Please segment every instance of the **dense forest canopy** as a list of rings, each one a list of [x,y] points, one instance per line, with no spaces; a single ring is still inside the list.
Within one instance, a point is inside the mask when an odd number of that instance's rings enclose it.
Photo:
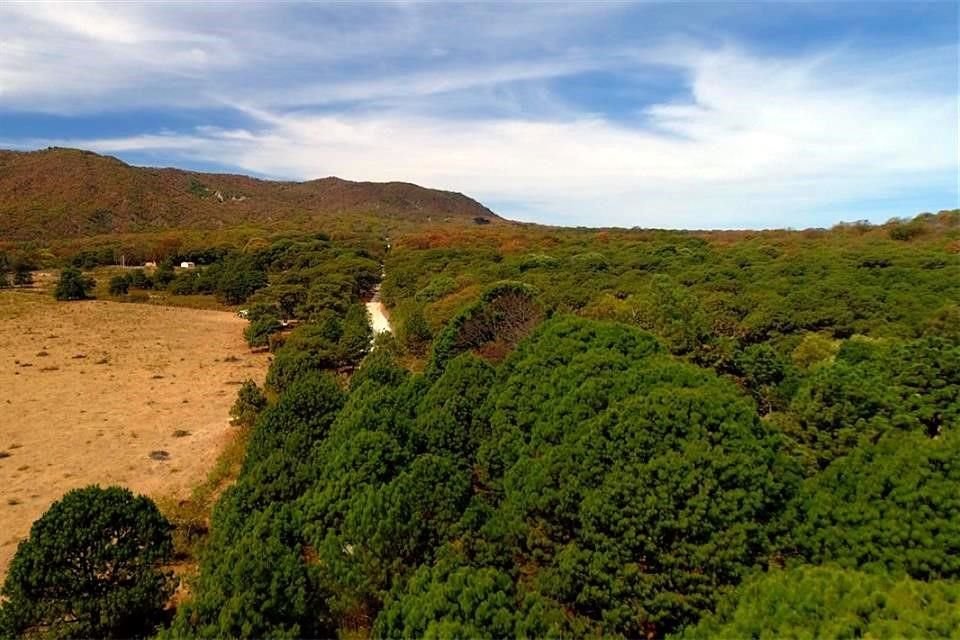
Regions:
[[[202,236],[183,237],[160,260],[196,259],[201,268],[161,283],[154,272],[150,286],[190,288],[247,307],[250,346],[272,350],[273,362],[263,387],[243,385],[233,416],[250,437],[238,479],[220,496],[197,554],[200,566],[170,620],[143,614],[163,637],[785,637],[948,637],[960,634],[960,449],[960,210],[880,226],[848,225],[827,231],[690,233],[631,230],[567,230],[507,225],[456,231],[382,229],[359,238],[296,233],[204,243]],[[35,612],[60,611],[34,583],[50,528],[38,526],[17,555],[4,588],[3,630],[13,635],[43,634],[46,623]],[[363,303],[380,283],[397,335],[372,337]],[[128,621],[103,615],[102,635],[124,636]],[[169,551],[160,535],[161,552],[141,559],[160,576]],[[21,247],[13,258],[48,259]],[[84,269],[88,246],[73,265]]]

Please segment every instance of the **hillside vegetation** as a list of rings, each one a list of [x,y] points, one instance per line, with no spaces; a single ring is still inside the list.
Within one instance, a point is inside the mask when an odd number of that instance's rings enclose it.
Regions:
[[[26,240],[184,229],[220,229],[247,224],[262,228],[316,228],[333,218],[364,216],[386,219],[441,223],[445,221],[472,222],[475,217],[492,223],[500,219],[485,207],[464,195],[397,182],[387,183],[353,182],[331,177],[305,182],[274,182],[236,175],[200,173],[171,169],[133,167],[114,158],[80,150],[53,148],[34,152],[0,151],[0,238]]]

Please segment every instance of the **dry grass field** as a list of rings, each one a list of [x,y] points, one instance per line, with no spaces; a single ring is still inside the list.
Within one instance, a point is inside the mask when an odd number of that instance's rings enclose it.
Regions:
[[[39,292],[0,291],[0,577],[4,574],[18,542],[28,534],[31,523],[68,489],[92,484],[120,484],[156,498],[187,498],[192,487],[202,481],[233,434],[228,413],[240,382],[249,377],[261,383],[268,365],[268,355],[250,353],[241,335],[246,322],[228,312],[97,301],[59,303]]]

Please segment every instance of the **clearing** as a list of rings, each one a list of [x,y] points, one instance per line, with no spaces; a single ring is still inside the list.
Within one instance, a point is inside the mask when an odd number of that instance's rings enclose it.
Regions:
[[[262,383],[270,356],[250,353],[241,334],[247,322],[228,312],[99,301],[59,303],[47,295],[22,291],[0,291],[0,579],[4,574],[18,542],[26,536],[33,521],[69,489],[94,483],[123,485],[153,497],[188,498],[192,487],[202,481],[233,433],[228,414],[239,384],[248,377]]]

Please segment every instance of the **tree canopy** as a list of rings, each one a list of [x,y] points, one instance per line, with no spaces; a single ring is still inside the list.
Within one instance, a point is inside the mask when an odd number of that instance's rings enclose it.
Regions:
[[[163,610],[176,584],[172,574],[162,569],[162,565],[171,559],[173,548],[169,524],[150,500],[119,487],[90,487],[69,491],[32,525],[29,538],[20,544],[11,564],[2,591],[4,600],[0,609],[0,631],[13,636],[45,636],[61,638],[129,638],[151,633],[162,620]]]
[[[890,638],[954,638],[960,630],[960,584],[949,582],[924,582],[908,578],[872,574],[829,566],[802,566],[784,571],[776,570],[749,578],[720,605],[717,612],[678,636],[686,640],[725,638],[793,639]]]
[[[77,269],[71,267],[67,267],[62,270],[54,292],[55,299],[64,301],[88,299],[95,285],[94,279],[85,275]]]

